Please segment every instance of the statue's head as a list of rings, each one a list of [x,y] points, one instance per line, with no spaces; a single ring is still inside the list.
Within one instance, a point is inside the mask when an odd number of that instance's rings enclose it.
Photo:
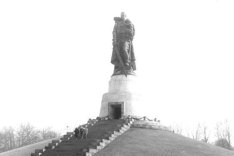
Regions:
[[[126,18],[126,14],[123,12],[121,12],[121,19],[125,20]]]

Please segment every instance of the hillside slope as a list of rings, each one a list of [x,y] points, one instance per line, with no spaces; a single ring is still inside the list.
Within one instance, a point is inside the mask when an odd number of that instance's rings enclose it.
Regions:
[[[173,132],[159,130],[139,128],[132,128],[122,135],[116,138],[113,142],[108,145],[101,151],[95,154],[95,156],[152,156],[234,156],[234,152],[218,147],[205,143],[197,141],[172,133]]]
[[[43,148],[51,142],[53,141],[51,140],[60,139],[58,138],[52,138],[54,139],[50,139],[46,140],[33,144],[22,147],[8,151],[1,153],[0,152],[0,156],[30,156],[31,153],[35,151],[35,149],[39,149]]]

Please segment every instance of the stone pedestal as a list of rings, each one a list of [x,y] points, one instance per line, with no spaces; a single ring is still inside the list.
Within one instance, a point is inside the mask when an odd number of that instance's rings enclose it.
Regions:
[[[108,92],[103,95],[101,106],[100,115],[98,116],[102,117],[109,116],[113,118],[118,118],[124,115],[126,116],[128,115],[135,116],[137,115],[135,109],[135,108],[139,108],[136,106],[141,104],[139,102],[139,97],[137,81],[137,76],[132,75],[128,75],[127,77],[124,75],[114,75],[116,76],[112,76],[110,81],[109,82],[109,88]]]

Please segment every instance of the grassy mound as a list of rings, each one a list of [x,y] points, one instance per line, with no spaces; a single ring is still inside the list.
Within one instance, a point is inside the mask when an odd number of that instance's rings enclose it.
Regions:
[[[97,156],[234,156],[234,152],[202,142],[196,141],[186,137],[172,133],[173,132],[152,129],[136,128],[132,128],[122,135],[118,137],[111,143],[99,152],[94,155]]]

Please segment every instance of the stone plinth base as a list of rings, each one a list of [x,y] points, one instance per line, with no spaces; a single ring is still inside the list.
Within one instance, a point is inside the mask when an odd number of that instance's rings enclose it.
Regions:
[[[114,75],[116,76],[112,76],[110,81],[109,82],[109,88],[108,92],[103,95],[100,113],[100,117],[110,116],[113,118],[118,118],[124,116],[130,115],[132,116],[137,115],[135,112],[135,107],[140,104],[139,101],[139,96],[137,86],[137,77],[132,75],[128,75],[127,77],[123,75]]]

